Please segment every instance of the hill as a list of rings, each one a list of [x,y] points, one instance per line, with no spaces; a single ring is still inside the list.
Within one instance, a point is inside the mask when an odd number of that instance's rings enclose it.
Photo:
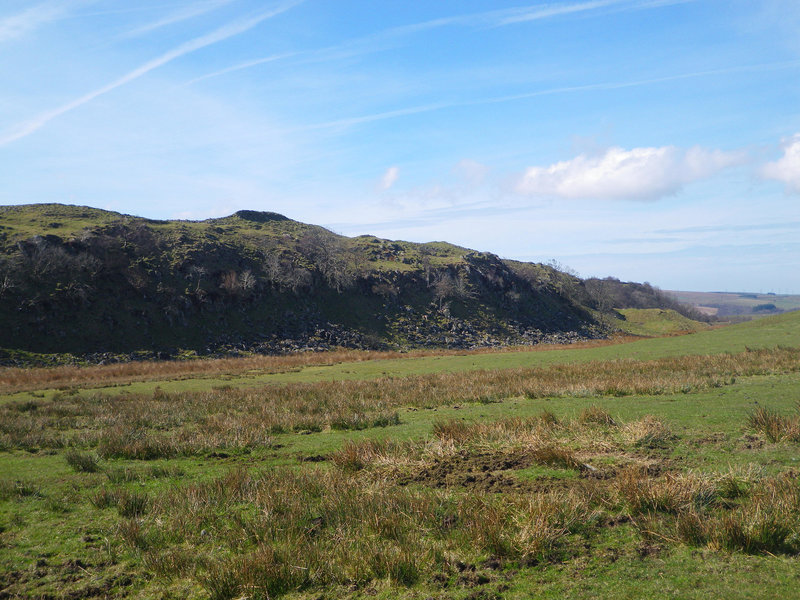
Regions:
[[[687,317],[671,309],[649,308],[651,309],[627,308],[618,311],[622,317],[617,324],[620,330],[635,336],[659,336],[679,334],[705,330],[711,325]]]
[[[602,315],[627,306],[623,295],[608,292],[621,286],[640,286],[636,298],[654,297],[641,308],[665,307],[659,291],[651,286],[604,280],[602,285],[585,282],[555,266],[503,260],[490,253],[474,251],[443,242],[419,244],[387,240],[367,235],[350,238],[270,212],[240,211],[227,217],[200,221],[158,221],[87,207],[50,204],[0,207],[0,323],[0,348],[37,353],[70,353],[96,360],[144,355],[174,356],[183,351],[205,355],[243,351],[274,352],[342,346],[351,348],[480,347],[602,337],[612,330]]]

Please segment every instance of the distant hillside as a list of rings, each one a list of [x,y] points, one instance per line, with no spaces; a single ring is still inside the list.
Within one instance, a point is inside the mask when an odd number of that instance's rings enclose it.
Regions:
[[[667,292],[683,303],[694,306],[698,310],[721,318],[733,316],[761,316],[800,309],[800,295],[793,295],[769,293],[765,294],[761,293],[735,292],[701,292],[671,291]]]
[[[363,236],[350,238],[270,212],[240,211],[228,217],[197,222],[151,220],[92,208],[51,204],[0,207],[0,348],[40,353],[71,353],[99,360],[106,354],[158,353],[172,357],[182,350],[205,354],[247,350],[273,352],[340,346],[361,348],[468,347],[560,341],[606,335],[610,330],[602,313],[611,313],[615,303],[591,284],[551,266],[502,260],[493,254],[473,251],[443,242],[416,244]]]
[[[608,277],[603,279],[593,278],[586,279],[583,286],[586,296],[585,301],[591,302],[602,310],[613,309],[669,309],[689,319],[696,321],[708,320],[709,315],[689,304],[683,302],[670,292],[665,292],[647,283],[623,282],[613,277]]]

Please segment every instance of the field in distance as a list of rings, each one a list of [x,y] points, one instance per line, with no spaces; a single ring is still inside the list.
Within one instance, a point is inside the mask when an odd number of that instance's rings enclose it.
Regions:
[[[111,366],[76,370],[110,382],[53,381],[33,370],[24,390],[13,393],[12,368],[0,371],[6,394],[0,402],[0,589],[1,597],[244,598],[622,598],[677,597],[775,598],[793,594],[800,552],[800,495],[796,459],[800,443],[800,313],[787,313],[755,321],[678,336],[545,351],[422,354],[410,356],[319,355],[280,364],[217,365],[220,370],[113,380]],[[652,329],[652,316],[630,314],[628,318]]]
[[[694,306],[707,314],[723,317],[728,316],[741,315],[762,316],[784,311],[800,310],[800,295],[765,293],[727,292],[706,292],[668,291],[669,294],[677,298],[680,302]]]

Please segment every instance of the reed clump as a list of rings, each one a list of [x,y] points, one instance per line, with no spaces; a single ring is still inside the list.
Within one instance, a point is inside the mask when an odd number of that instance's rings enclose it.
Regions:
[[[774,443],[784,440],[792,442],[800,442],[800,415],[792,415],[790,416],[782,415],[767,407],[763,406],[758,406],[748,414],[747,422],[750,428],[765,435],[769,441]]]
[[[627,423],[616,420],[621,425],[612,427],[589,420],[559,420],[555,426],[548,412],[534,417],[502,419],[490,422],[467,422],[460,420],[434,421],[431,438],[414,442],[369,439],[356,442],[348,441],[337,451],[329,455],[330,462],[347,472],[368,471],[379,477],[409,476],[414,480],[422,473],[440,463],[468,463],[472,456],[497,457],[496,461],[484,461],[478,468],[486,469],[495,462],[499,471],[529,463],[577,471],[597,471],[589,462],[601,455],[612,452],[623,453],[641,448],[639,442],[643,435],[649,439],[657,432],[664,444],[672,443],[675,438],[665,424],[651,416]]]
[[[76,472],[93,473],[99,470],[99,460],[97,456],[89,453],[84,453],[74,449],[71,449],[66,452],[64,456],[65,460]]]

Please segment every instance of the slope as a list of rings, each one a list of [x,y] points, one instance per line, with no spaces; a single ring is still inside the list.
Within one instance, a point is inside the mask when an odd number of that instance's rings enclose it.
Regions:
[[[370,236],[349,238],[269,212],[241,211],[224,218],[201,221],[157,221],[84,207],[59,205],[0,206],[0,323],[0,347],[35,352],[69,352],[103,361],[105,353],[130,354],[143,351],[174,357],[183,348],[202,354],[248,350],[275,352],[343,346],[356,348],[473,347],[569,340],[603,335],[605,328],[595,320],[586,301],[574,293],[581,281],[545,265],[519,265],[443,242],[420,244],[385,240]]]

